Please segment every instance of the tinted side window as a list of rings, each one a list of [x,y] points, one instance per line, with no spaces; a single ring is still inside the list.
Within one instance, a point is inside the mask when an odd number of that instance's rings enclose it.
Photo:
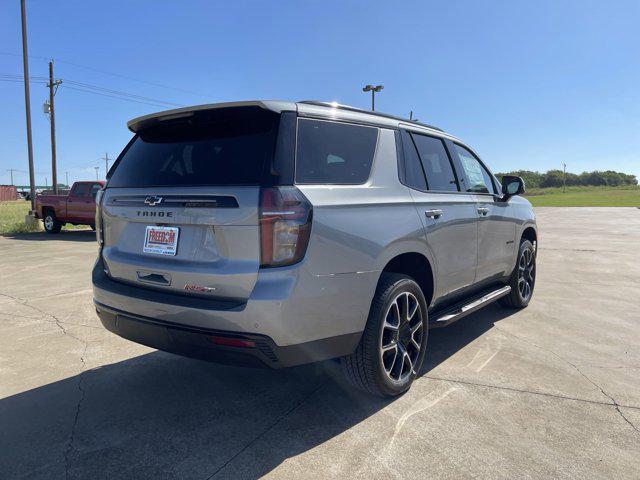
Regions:
[[[443,142],[441,139],[417,134],[412,134],[415,143],[419,154],[426,177],[428,190],[437,191],[458,191],[458,187],[451,163]]]
[[[377,142],[378,128],[325,121],[305,119],[299,119],[298,128],[295,177],[297,183],[359,184],[364,183],[369,177]]]
[[[492,179],[488,172],[475,156],[467,149],[457,144],[454,144],[456,153],[465,172],[467,180],[467,184],[464,189],[468,192],[479,193],[496,193]]]
[[[405,176],[404,183],[410,187],[419,190],[426,190],[427,188],[426,182],[423,170],[414,144],[409,133],[403,130],[401,133],[404,157],[405,171]]]

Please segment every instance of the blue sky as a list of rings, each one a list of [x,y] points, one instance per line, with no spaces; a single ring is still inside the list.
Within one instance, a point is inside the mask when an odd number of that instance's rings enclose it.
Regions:
[[[31,76],[47,76],[47,57],[56,59],[56,77],[183,105],[258,98],[281,99],[322,99],[367,108],[370,100],[360,89],[366,83],[385,84],[375,106],[382,111],[405,116],[412,109],[420,120],[435,124],[469,142],[495,171],[518,169],[545,170],[567,164],[570,171],[615,169],[640,176],[640,41],[638,26],[640,4],[637,0],[609,2],[593,1],[454,1],[450,2],[260,1],[67,1],[27,0]],[[104,166],[99,159],[106,150],[113,159],[131,137],[124,124],[132,117],[164,109],[74,90],[67,82],[56,94],[56,108],[59,180],[69,171],[70,181],[95,178],[94,166]],[[9,167],[25,172],[15,174],[16,183],[28,183],[23,89],[20,83],[0,81],[0,183],[9,183]],[[0,8],[0,75],[22,75],[21,58],[10,54],[21,54],[19,0],[4,0]],[[35,160],[38,185],[50,176],[49,124],[41,108],[49,93],[43,84],[33,84],[31,93]],[[116,74],[111,75],[73,65],[78,64]]]

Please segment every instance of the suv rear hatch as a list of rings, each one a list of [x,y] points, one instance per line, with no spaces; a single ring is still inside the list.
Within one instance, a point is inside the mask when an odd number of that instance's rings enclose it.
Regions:
[[[260,266],[259,196],[261,186],[286,182],[287,172],[278,171],[274,158],[281,157],[282,143],[292,140],[282,120],[290,114],[279,114],[254,105],[206,110],[198,110],[160,118],[139,126],[135,136],[115,163],[101,201],[101,230],[102,253],[106,272],[115,280],[150,288],[203,297],[243,301],[248,298],[255,284]],[[295,126],[295,113],[291,113],[291,124]],[[279,169],[293,170],[291,165]],[[289,155],[288,160],[292,165],[293,156]]]

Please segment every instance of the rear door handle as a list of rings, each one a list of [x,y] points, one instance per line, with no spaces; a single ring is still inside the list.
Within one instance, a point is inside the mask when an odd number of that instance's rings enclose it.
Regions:
[[[439,209],[434,209],[430,210],[426,210],[424,215],[428,218],[432,218],[436,219],[440,218],[443,214],[443,210]]]
[[[481,215],[486,216],[489,212],[489,208],[483,207],[479,207],[477,210],[477,212]]]

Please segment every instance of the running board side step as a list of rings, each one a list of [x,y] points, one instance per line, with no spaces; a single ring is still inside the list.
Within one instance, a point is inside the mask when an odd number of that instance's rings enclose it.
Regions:
[[[480,297],[474,299],[468,303],[459,303],[445,310],[435,314],[435,320],[430,320],[430,327],[440,327],[448,325],[466,316],[507,295],[511,292],[511,287],[507,285],[485,294]]]

